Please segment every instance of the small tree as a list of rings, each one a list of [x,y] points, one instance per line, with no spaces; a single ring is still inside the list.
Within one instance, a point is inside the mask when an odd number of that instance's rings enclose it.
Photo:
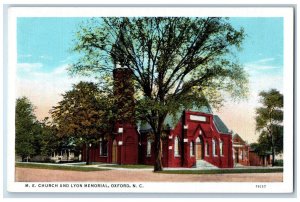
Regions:
[[[162,171],[162,146],[161,141],[165,118],[170,114],[176,114],[180,110],[194,106],[203,106],[208,100],[215,108],[222,104],[225,91],[233,98],[241,98],[247,96],[247,76],[243,69],[234,57],[233,48],[239,48],[244,38],[244,29],[237,30],[224,18],[217,18],[153,17],[135,17],[133,18],[107,18],[93,19],[85,26],[80,27],[78,34],[74,50],[84,56],[71,66],[70,71],[76,74],[99,76],[112,72],[116,65],[125,66],[132,71],[137,93],[136,100],[136,112],[140,119],[149,123],[155,136],[155,158],[154,171]]]
[[[86,163],[89,164],[90,158],[90,145],[96,142],[101,134],[108,130],[110,126],[107,122],[111,119],[107,115],[107,111],[110,107],[109,98],[102,94],[94,83],[88,82],[81,82],[73,86],[73,89],[63,94],[63,100],[58,103],[58,106],[53,107],[51,112],[53,119],[53,121],[58,130],[58,135],[61,137],[74,137],[73,141],[79,143],[83,143],[86,145],[87,161]]]
[[[57,133],[57,129],[56,128],[50,120],[49,117],[45,117],[40,123],[40,131],[38,139],[40,147],[40,154],[43,156],[50,156],[51,154],[59,149],[60,149],[61,142],[61,138],[58,137],[56,133]]]
[[[261,102],[263,106],[256,109],[256,129],[260,134],[258,143],[263,146],[260,147],[264,152],[268,150],[272,152],[272,164],[274,167],[275,158],[275,154],[281,153],[283,149],[283,128],[282,124],[283,118],[283,96],[280,92],[275,89],[272,89],[268,91],[262,91],[259,95],[261,98],[260,102]]]
[[[16,100],[15,128],[16,130],[15,148],[16,154],[21,156],[22,157],[22,161],[28,161],[29,157],[35,154],[38,147],[36,144],[36,137],[38,132],[38,128],[39,126],[37,122],[36,117],[34,114],[34,110],[35,108],[31,102],[27,97],[21,97]]]

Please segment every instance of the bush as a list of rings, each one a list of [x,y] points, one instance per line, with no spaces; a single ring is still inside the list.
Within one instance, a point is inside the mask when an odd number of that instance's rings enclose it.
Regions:
[[[283,160],[275,160],[274,165],[275,166],[283,166]]]

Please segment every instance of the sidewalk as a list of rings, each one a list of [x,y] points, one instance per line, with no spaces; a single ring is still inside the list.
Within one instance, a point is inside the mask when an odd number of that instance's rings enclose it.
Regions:
[[[66,163],[59,164],[57,163],[46,163],[32,162],[28,162],[28,163],[33,164],[51,165],[54,166],[65,166],[84,167],[88,167],[103,168],[113,170],[135,171],[153,171],[153,167],[149,168],[126,168],[120,167],[123,165],[104,163],[91,163],[90,165],[86,165],[86,162]],[[181,167],[165,167],[164,170],[220,170],[223,168],[208,167],[189,168]],[[224,168],[224,169],[228,170],[239,169],[273,169],[284,168],[282,167],[277,167],[279,166],[273,167],[251,166],[246,166],[238,165],[238,166],[231,168]],[[17,162],[26,164],[27,162]],[[114,167],[116,166],[121,166],[119,167]]]

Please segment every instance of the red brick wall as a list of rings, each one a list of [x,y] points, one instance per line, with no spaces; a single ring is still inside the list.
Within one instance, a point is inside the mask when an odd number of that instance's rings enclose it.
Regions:
[[[134,109],[135,105],[134,100],[134,87],[132,77],[132,72],[133,71],[128,68],[117,68],[113,70],[114,84],[114,90],[115,104],[117,108],[117,111],[115,112],[118,116],[117,118],[117,122],[124,123],[128,123],[135,124],[134,117]]]
[[[115,128],[115,133],[114,136],[116,137],[113,139],[112,138],[108,139],[108,152],[107,157],[102,157],[101,158],[99,149],[100,149],[99,143],[93,144],[90,150],[90,161],[92,162],[96,162],[111,163],[112,161],[112,155],[113,141],[115,139],[117,142],[117,161],[118,164],[137,164],[138,162],[138,134],[136,128],[130,124],[117,124]],[[85,145],[82,150],[83,161],[86,161],[86,152]],[[116,133],[118,132],[118,128],[123,128],[123,133]],[[121,145],[118,144],[120,142],[124,143]]]
[[[163,165],[170,167],[193,167],[196,163],[196,155],[192,156],[190,154],[190,142],[193,141],[196,145],[196,139],[199,135],[201,129],[202,131],[202,140],[209,143],[209,155],[207,156],[204,155],[204,160],[218,167],[225,168],[229,168],[233,167],[232,148],[232,138],[231,134],[220,134],[215,127],[212,120],[212,115],[196,112],[187,111],[185,114],[185,125],[188,125],[188,129],[185,129],[183,134],[183,127],[181,119],[177,124],[174,129],[171,130],[166,140],[164,140],[163,154]],[[150,158],[146,156],[146,151],[147,141],[145,137],[141,140],[142,144],[142,152],[145,158],[141,157],[141,163],[150,164],[154,164],[154,146],[152,149],[153,155],[152,153]],[[175,146],[174,143],[177,136],[181,142],[185,139],[188,141],[183,143],[183,148],[179,144],[179,152],[180,156],[175,156],[174,153]],[[207,122],[193,121],[189,118],[191,114],[198,115],[207,116]],[[214,157],[212,154],[212,138],[214,138],[216,142],[216,154]],[[223,141],[223,154],[221,157],[220,155],[219,139]]]
[[[249,152],[249,157],[250,165],[253,166],[261,166],[263,165],[262,160],[255,152]]]

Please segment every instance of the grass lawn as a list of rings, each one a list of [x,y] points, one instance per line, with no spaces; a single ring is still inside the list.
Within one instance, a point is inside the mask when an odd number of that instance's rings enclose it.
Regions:
[[[102,167],[107,167],[122,168],[137,169],[152,168],[154,167],[151,165],[144,165],[140,164],[134,165],[129,164],[127,165],[105,165]]]
[[[75,166],[71,166],[53,165],[40,164],[22,163],[16,163],[15,166],[21,168],[29,168],[42,169],[59,170],[63,170],[78,171],[82,171],[86,172],[91,171],[101,171],[110,170],[108,169],[99,168],[95,167],[91,167]]]
[[[278,168],[270,169],[264,168],[260,168],[258,169],[225,169],[207,170],[170,170],[160,171],[160,173],[171,174],[226,174],[243,173],[274,173],[283,172],[283,168]]]

